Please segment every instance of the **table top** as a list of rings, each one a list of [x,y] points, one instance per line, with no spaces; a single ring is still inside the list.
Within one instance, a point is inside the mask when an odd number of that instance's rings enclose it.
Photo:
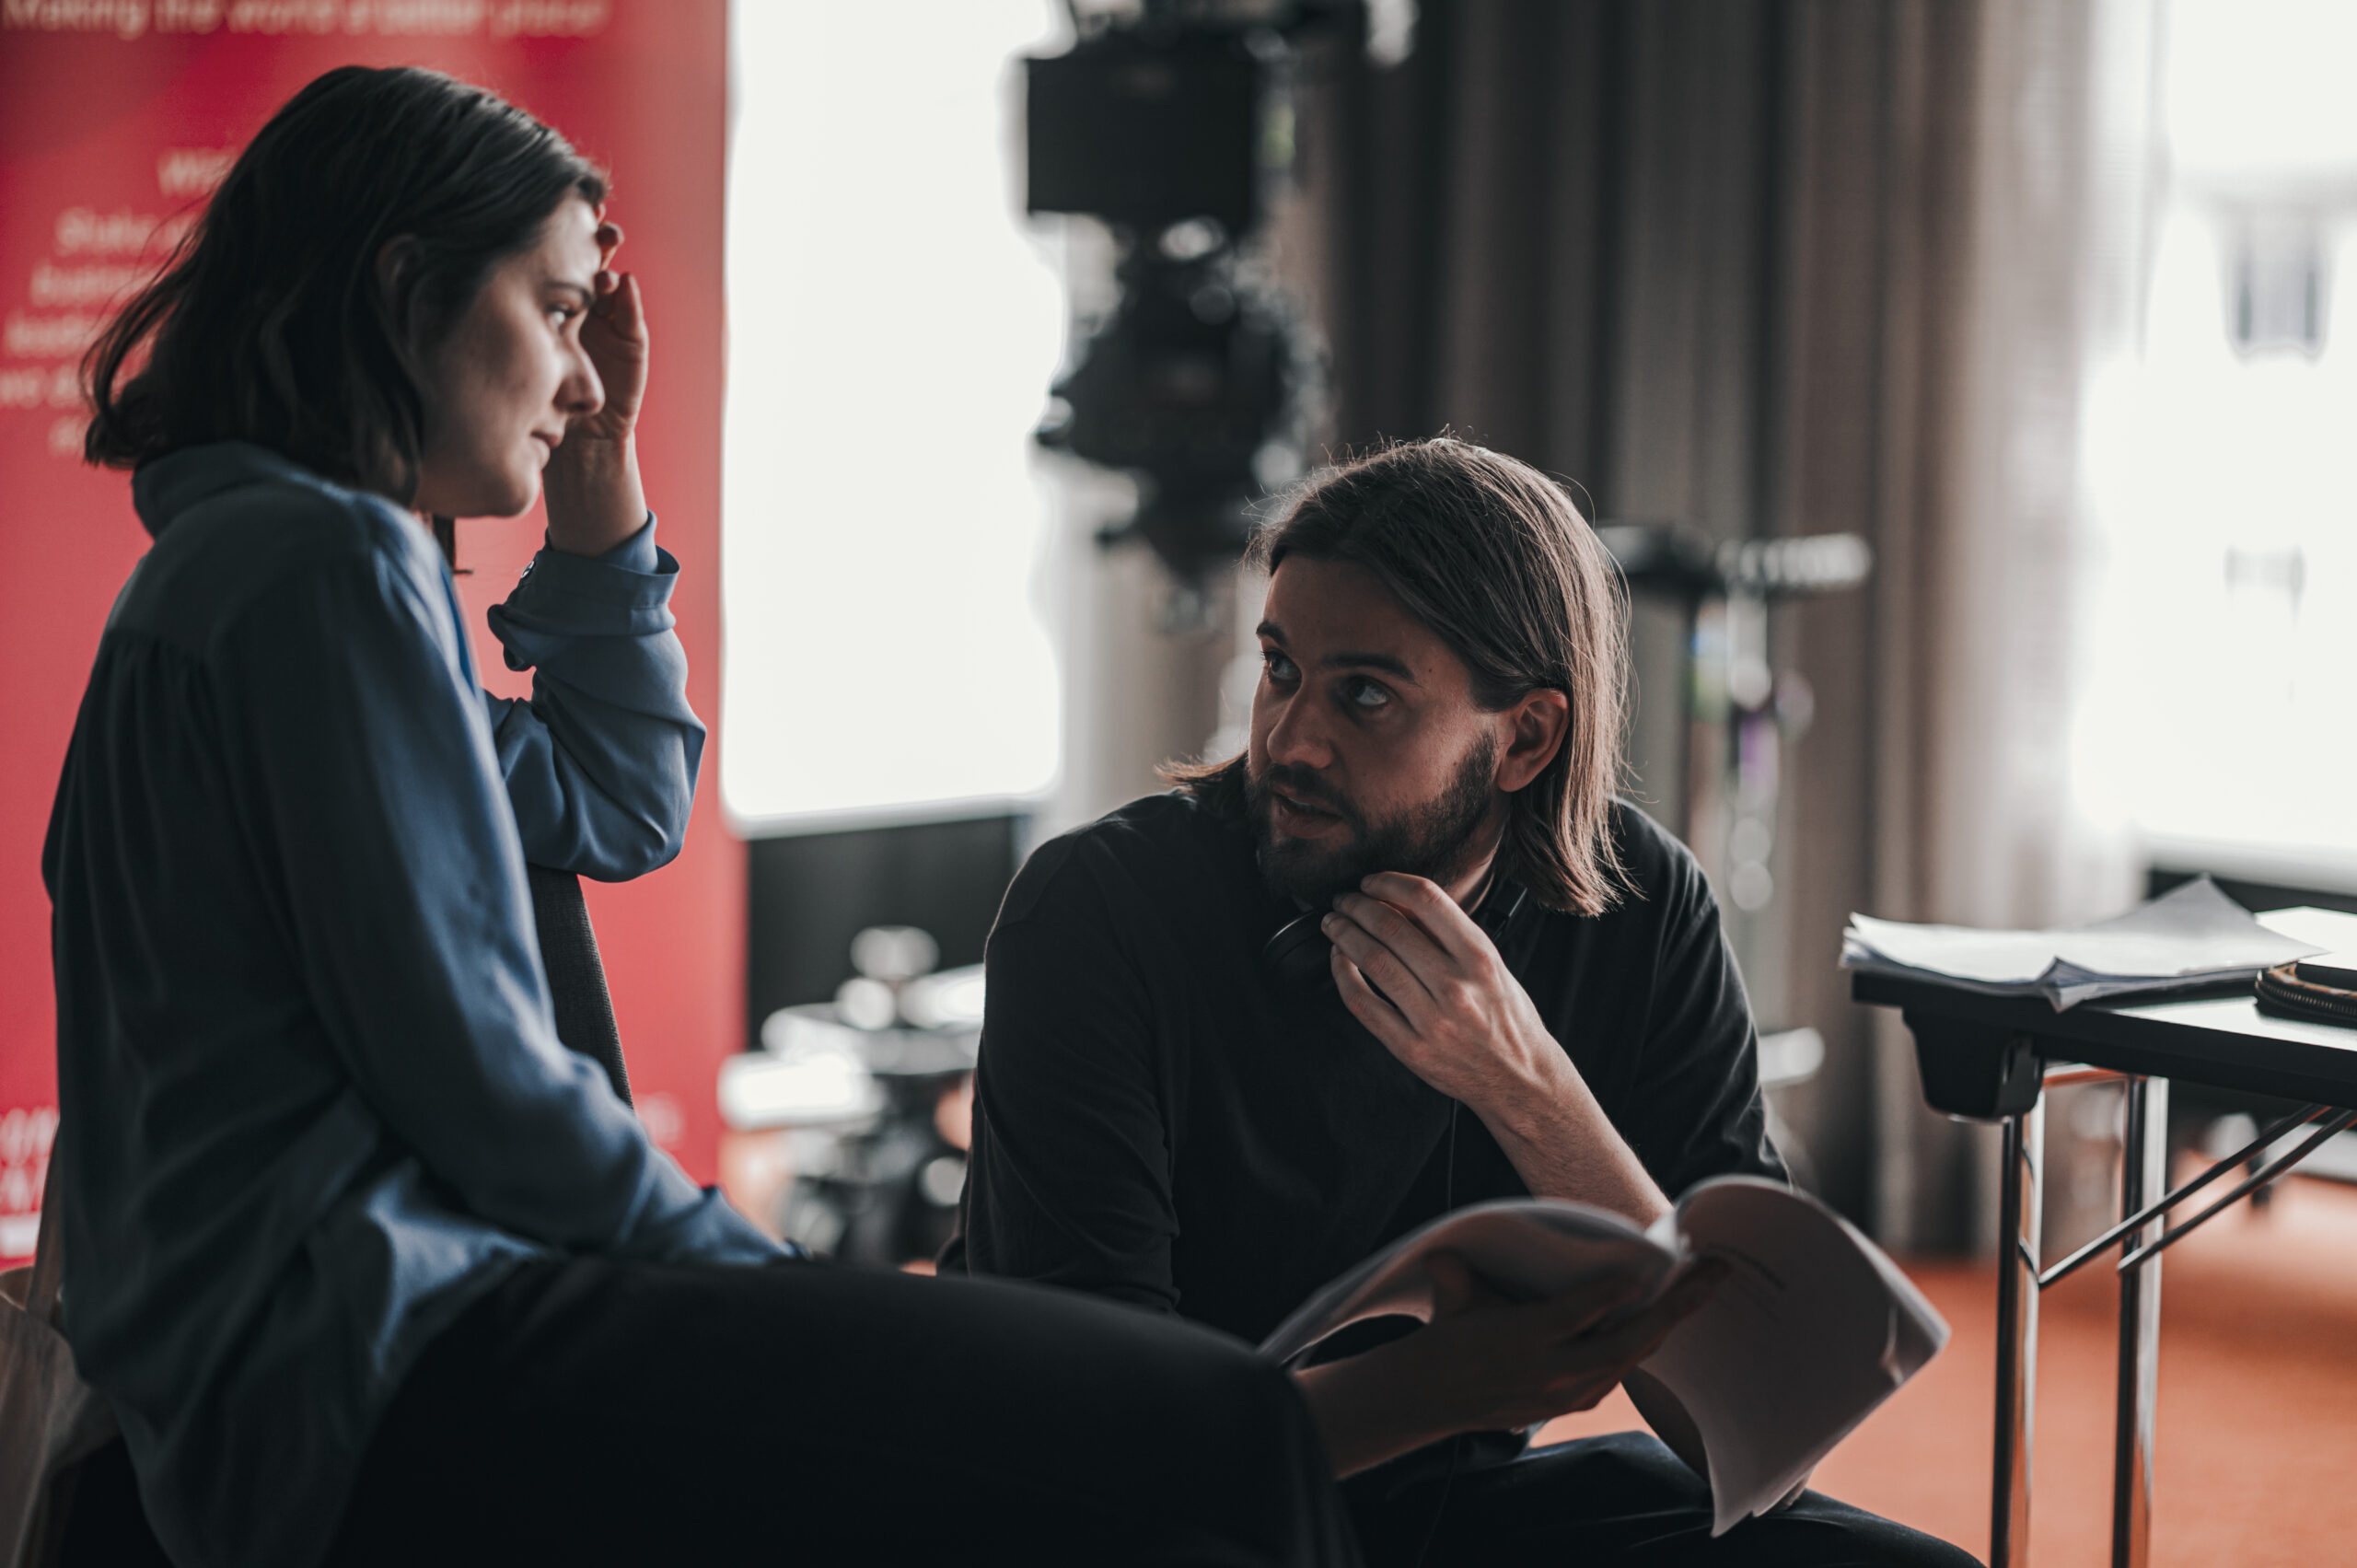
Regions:
[[[2043,998],[2001,997],[1924,981],[1853,970],[1853,1001],[2034,1038],[2041,1057],[2347,1108],[2357,1107],[2357,1028],[2262,1015],[2247,990],[2158,1000],[2089,1003],[2057,1013]]]

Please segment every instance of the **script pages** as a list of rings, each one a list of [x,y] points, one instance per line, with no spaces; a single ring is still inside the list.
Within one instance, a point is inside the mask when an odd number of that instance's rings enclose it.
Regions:
[[[1701,1446],[1713,1498],[1713,1536],[1777,1504],[1841,1439],[1945,1345],[1949,1329],[1931,1305],[1874,1243],[1813,1198],[1757,1178],[1731,1177],[1697,1184],[1648,1232],[1608,1212],[1552,1200],[1509,1200],[1466,1209],[1412,1232],[1319,1290],[1262,1343],[1263,1353],[1289,1363],[1348,1323],[1391,1314],[1430,1319],[1434,1295],[1425,1260],[1437,1250],[1454,1251],[1497,1290],[1532,1299],[1609,1276],[1639,1279],[1650,1302],[1695,1258],[1723,1257],[1731,1273],[1705,1306],[1681,1323],[1641,1368],[1654,1379],[1647,1404],[1670,1395]]]
[[[2262,970],[2322,952],[2331,942],[2313,938],[2268,916],[2253,917],[2205,876],[2189,882],[2126,914],[2091,924],[2063,930],[1994,930],[1886,921],[1853,913],[1844,938],[1842,966],[1993,994],[2043,996],[2057,1010],[2119,996],[2155,994],[2249,981]]]

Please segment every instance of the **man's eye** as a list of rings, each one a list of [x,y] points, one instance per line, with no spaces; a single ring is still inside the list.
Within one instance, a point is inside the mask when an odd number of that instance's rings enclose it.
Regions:
[[[1270,679],[1279,683],[1289,683],[1297,678],[1298,672],[1291,660],[1281,653],[1271,651],[1264,654],[1264,667]]]
[[[1353,705],[1363,710],[1373,710],[1387,704],[1391,700],[1391,695],[1384,687],[1374,681],[1362,679],[1352,681],[1348,690],[1348,699]]]

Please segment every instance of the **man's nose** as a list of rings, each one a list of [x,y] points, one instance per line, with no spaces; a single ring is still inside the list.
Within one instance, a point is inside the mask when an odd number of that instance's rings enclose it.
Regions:
[[[1268,734],[1267,748],[1269,761],[1317,769],[1327,767],[1332,761],[1331,743],[1315,712],[1316,704],[1302,692],[1282,702]]]

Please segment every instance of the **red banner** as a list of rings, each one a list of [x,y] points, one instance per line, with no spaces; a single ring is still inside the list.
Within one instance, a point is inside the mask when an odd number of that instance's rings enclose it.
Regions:
[[[107,608],[146,540],[131,509],[127,476],[83,467],[75,364],[96,326],[192,218],[238,151],[280,103],[320,72],[343,64],[429,65],[491,87],[555,126],[612,174],[611,215],[628,232],[621,264],[640,275],[655,340],[655,368],[640,439],[647,489],[683,573],[675,606],[691,665],[691,698],[708,722],[717,716],[726,0],[0,0],[0,535],[18,588],[0,620],[0,1258],[29,1251],[55,1115],[54,1015],[40,852],[59,768]],[[713,1177],[718,1129],[713,1089],[720,1059],[743,1045],[744,855],[719,821],[716,761],[710,752],[687,850],[675,865],[636,884],[589,890],[640,1110],[653,1133],[703,1180]],[[528,679],[508,675],[482,621],[536,548],[542,523],[532,518],[460,525],[461,581],[486,678],[501,694],[522,694]]]

